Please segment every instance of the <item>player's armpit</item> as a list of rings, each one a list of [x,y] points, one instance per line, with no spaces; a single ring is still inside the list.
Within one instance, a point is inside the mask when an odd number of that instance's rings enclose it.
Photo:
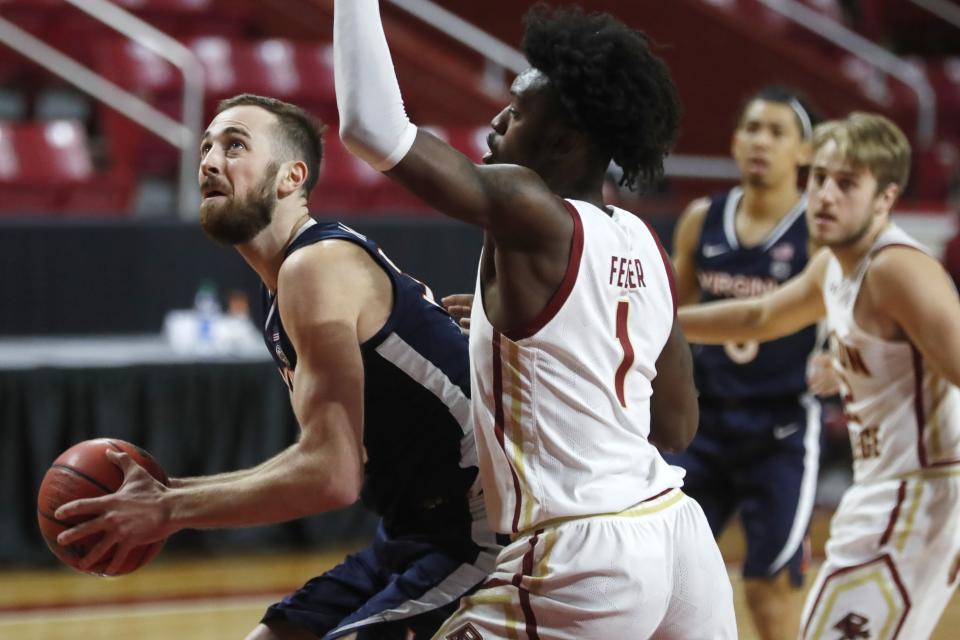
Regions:
[[[482,228],[491,233],[500,247],[533,252],[553,250],[557,244],[566,249],[572,234],[573,223],[561,199],[551,192],[539,176],[531,170],[517,165],[503,164],[484,166],[478,165],[440,139],[421,129],[411,149],[395,167],[386,173],[435,208],[447,215]]]
[[[699,412],[695,387],[693,380],[693,369],[691,353],[686,339],[680,329],[679,322],[675,321],[670,335],[656,362],[657,375],[652,382],[650,429],[650,441],[662,450],[676,452],[684,450],[695,435],[699,419]]]
[[[952,282],[941,264],[925,253],[909,247],[890,247],[876,255],[865,278],[864,285],[873,307],[897,324],[931,367],[953,384],[960,385],[960,302]]]
[[[677,223],[674,231],[672,260],[676,276],[677,293],[679,304],[684,305],[696,303],[700,297],[700,290],[696,273],[698,248],[702,231],[703,223],[710,205],[709,199],[701,198],[690,203],[684,211]]]

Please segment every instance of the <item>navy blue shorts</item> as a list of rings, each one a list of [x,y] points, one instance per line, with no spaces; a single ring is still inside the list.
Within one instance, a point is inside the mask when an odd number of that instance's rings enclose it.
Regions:
[[[805,544],[815,496],[820,450],[820,405],[813,397],[805,396],[795,401],[744,404],[701,402],[699,431],[688,449],[680,455],[665,455],[668,462],[686,468],[683,491],[698,501],[705,513],[715,536],[719,536],[733,514],[739,511],[746,538],[747,550],[743,571],[745,577],[772,577],[787,567],[794,585],[802,585],[806,566]]]
[[[350,555],[340,564],[326,573],[307,582],[303,587],[269,607],[261,622],[267,625],[281,619],[307,629],[322,639],[331,639],[357,632],[359,640],[404,640],[411,631],[416,639],[430,638],[458,606],[460,597],[472,591],[485,579],[494,557],[481,551],[476,562],[470,563],[421,538],[390,538],[380,525],[372,544],[358,553]]]

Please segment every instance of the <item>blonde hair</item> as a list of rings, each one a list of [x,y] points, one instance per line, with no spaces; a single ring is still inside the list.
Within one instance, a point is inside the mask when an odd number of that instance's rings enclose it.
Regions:
[[[887,118],[876,114],[855,111],[843,119],[824,122],[815,128],[813,136],[813,148],[814,154],[831,140],[836,144],[838,153],[857,171],[867,170],[877,179],[878,191],[890,184],[896,184],[902,194],[909,178],[911,158],[911,146],[901,129]]]

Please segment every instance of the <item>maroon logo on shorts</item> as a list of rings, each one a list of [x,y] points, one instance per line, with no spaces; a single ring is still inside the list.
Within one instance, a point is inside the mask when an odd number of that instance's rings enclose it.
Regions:
[[[453,632],[445,636],[445,640],[483,640],[482,636],[471,623],[467,623],[467,624]]]
[[[851,612],[833,627],[843,634],[838,640],[857,640],[870,638],[870,632],[868,628],[869,620],[865,617],[855,613]]]

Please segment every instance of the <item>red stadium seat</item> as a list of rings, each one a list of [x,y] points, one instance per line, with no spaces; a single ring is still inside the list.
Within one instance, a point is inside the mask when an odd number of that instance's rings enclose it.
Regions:
[[[95,174],[84,129],[78,122],[61,120],[57,121],[10,124],[0,123],[0,213],[11,214],[57,211],[72,199],[76,200],[98,191],[110,195],[109,199],[103,196],[87,201],[86,210],[125,210],[127,202],[120,202],[130,194],[129,179],[125,182],[118,176],[105,177]]]
[[[301,43],[296,45],[296,63],[301,82],[297,103],[328,124],[338,122],[338,117],[334,86],[332,45],[328,43]]]
[[[95,49],[95,69],[117,85],[136,95],[167,115],[179,120],[181,110],[182,78],[178,70],[162,58],[137,43],[121,38],[109,38],[98,43]],[[157,175],[172,174],[177,164],[178,152],[174,147],[101,102],[97,106],[100,125],[107,143],[107,150],[111,165],[128,167],[138,172]]]
[[[0,202],[5,213],[16,213],[54,210],[65,187],[72,183],[85,181],[93,175],[93,169],[86,143],[85,132],[78,123],[63,121],[46,123],[30,123],[14,125],[0,124]]]
[[[358,213],[365,215],[377,215],[397,213],[420,215],[438,215],[422,201],[402,187],[348,152],[335,135],[328,135],[325,141],[323,161],[318,182],[311,195],[309,203],[310,209],[314,214],[340,216]]]
[[[205,80],[204,123],[211,119],[220,100],[245,92],[267,95],[298,104],[326,122],[334,122],[337,116],[333,84],[332,57],[329,44],[307,44],[284,39],[270,39],[254,41],[214,36],[190,39],[185,43],[197,56],[203,68]],[[96,68],[110,80],[141,97],[166,114],[178,119],[181,111],[182,77],[178,70],[161,58],[137,43],[115,38],[100,43],[96,50]],[[112,161],[155,175],[170,175],[175,169],[179,156],[174,148],[110,108],[101,106],[100,117]]]
[[[216,37],[205,37],[191,40],[188,45],[197,55],[204,67],[207,84],[207,113],[211,116],[218,100],[244,92],[266,95],[297,104],[325,120],[332,121],[336,119],[336,105],[333,83],[332,52],[329,44],[310,44],[279,38],[254,41]]]

